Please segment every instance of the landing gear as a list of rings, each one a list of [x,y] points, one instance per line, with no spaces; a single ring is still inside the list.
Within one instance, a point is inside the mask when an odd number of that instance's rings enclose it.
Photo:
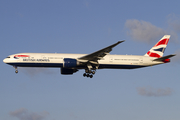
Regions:
[[[98,70],[99,65],[97,61],[89,61],[91,62],[87,63],[87,68],[85,69],[85,73],[83,75],[84,77],[88,77],[93,78],[94,73],[95,74],[97,68]]]
[[[18,72],[17,66],[14,66],[15,70],[16,75]]]
[[[94,73],[95,75],[95,70],[88,70],[86,69],[84,74],[83,75],[84,77],[88,77],[93,78]]]
[[[88,77],[93,78],[93,75],[92,74],[84,73],[83,75],[84,77]]]

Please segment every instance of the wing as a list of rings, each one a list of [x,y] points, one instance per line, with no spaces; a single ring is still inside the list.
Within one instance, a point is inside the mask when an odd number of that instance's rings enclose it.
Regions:
[[[116,43],[107,47],[100,50],[92,53],[79,58],[77,59],[82,60],[95,61],[99,60],[105,56],[106,55],[110,53],[108,52],[111,52],[113,47],[114,47],[119,44],[125,41],[124,39],[123,41],[119,41]]]

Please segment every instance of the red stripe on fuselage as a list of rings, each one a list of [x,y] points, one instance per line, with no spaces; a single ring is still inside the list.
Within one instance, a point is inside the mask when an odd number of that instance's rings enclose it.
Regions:
[[[166,39],[164,39],[158,42],[154,47],[161,45],[167,45],[169,40],[168,38]]]
[[[28,55],[16,55],[13,57],[31,57]]]

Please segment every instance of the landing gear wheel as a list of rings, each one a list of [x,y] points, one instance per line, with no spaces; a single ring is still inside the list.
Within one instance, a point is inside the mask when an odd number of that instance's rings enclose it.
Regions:
[[[13,66],[15,68],[15,72],[17,75],[18,71],[17,66]]]
[[[88,77],[93,78],[93,75],[91,74],[84,73],[83,75],[84,77]]]
[[[92,71],[93,76],[95,73],[95,71]]]
[[[90,70],[86,69],[85,71],[86,73],[90,73]]]
[[[87,76],[85,72],[83,75],[85,78]]]
[[[90,78],[94,77],[92,76],[94,75],[90,75]]]

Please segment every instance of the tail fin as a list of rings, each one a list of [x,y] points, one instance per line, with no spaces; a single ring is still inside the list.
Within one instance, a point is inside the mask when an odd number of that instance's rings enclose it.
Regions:
[[[144,56],[155,57],[159,58],[163,56],[165,50],[169,40],[170,36],[171,35],[165,35],[155,44],[156,45],[152,47]]]

